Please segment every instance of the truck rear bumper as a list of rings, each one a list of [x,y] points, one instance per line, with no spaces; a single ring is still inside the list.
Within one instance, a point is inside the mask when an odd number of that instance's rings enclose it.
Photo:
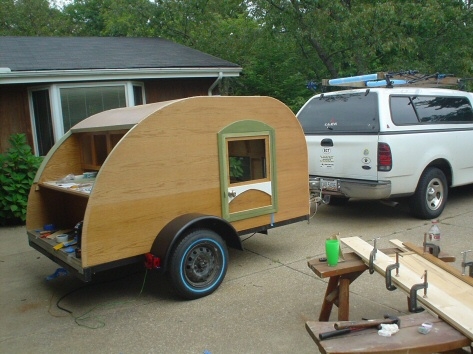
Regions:
[[[391,181],[374,181],[358,180],[344,179],[328,178],[313,176],[309,176],[309,188],[311,193],[321,193],[327,195],[336,195],[350,198],[369,199],[382,199],[389,198],[391,194]]]

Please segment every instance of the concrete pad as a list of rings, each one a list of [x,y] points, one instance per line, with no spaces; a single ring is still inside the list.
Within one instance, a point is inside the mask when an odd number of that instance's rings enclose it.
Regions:
[[[245,251],[230,250],[230,263],[226,278],[218,290],[208,297],[193,301],[182,301],[175,296],[165,276],[152,272],[145,272],[142,267],[123,267],[101,274],[91,283],[84,283],[68,275],[47,281],[46,277],[54,273],[58,266],[47,258],[28,246],[25,227],[0,227],[0,304],[3,310],[0,320],[0,353],[205,353],[317,353],[318,349],[304,328],[306,320],[317,320],[328,279],[319,279],[307,266],[307,260],[324,256],[324,239],[333,234],[340,233],[341,237],[360,236],[367,241],[379,236],[379,247],[390,247],[389,240],[394,238],[419,244],[423,242],[423,233],[430,228],[430,221],[411,218],[403,204],[395,208],[380,203],[356,200],[344,206],[320,206],[309,223],[301,222],[270,230],[268,235],[243,235]],[[350,319],[378,318],[386,314],[407,314],[407,295],[398,290],[391,292],[386,290],[382,276],[365,272],[350,286]],[[460,268],[462,251],[473,248],[473,185],[451,190],[449,204],[440,218],[443,250],[457,257],[454,267]],[[333,308],[331,320],[337,320],[337,309]],[[473,260],[473,254],[469,254],[469,260]]]

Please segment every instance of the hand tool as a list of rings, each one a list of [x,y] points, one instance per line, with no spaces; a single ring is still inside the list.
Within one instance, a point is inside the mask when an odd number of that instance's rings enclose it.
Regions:
[[[357,331],[375,327],[379,329],[381,324],[397,324],[400,329],[400,319],[395,316],[385,315],[383,320],[376,320],[354,321],[350,321],[338,322],[333,325],[336,330],[322,333],[319,333],[319,339],[322,340],[346,334]]]
[[[389,315],[384,315],[384,319],[380,320],[376,320],[354,321],[349,321],[337,322],[333,325],[336,330],[340,330],[348,328],[368,328],[377,327],[382,324],[397,324],[400,329],[400,320],[398,317]]]
[[[71,246],[77,244],[77,242],[74,238],[74,240],[59,243],[52,248],[56,251],[57,251],[62,248],[65,247]]]

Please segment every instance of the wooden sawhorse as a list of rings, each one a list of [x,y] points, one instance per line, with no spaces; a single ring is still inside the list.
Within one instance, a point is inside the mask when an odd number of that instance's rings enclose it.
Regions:
[[[349,321],[349,288],[350,284],[369,268],[355,252],[349,252],[343,254],[345,261],[337,263],[337,266],[329,267],[326,262],[315,259],[308,261],[308,267],[317,275],[321,278],[325,278],[329,277],[329,281],[326,290],[319,317],[319,321],[329,321],[330,316],[334,303],[338,308],[338,321]],[[444,253],[440,253],[439,258],[445,262],[453,262],[456,258]],[[393,254],[397,251],[402,251],[397,248],[390,248],[386,249],[381,249],[382,253]]]
[[[329,277],[329,281],[326,290],[319,317],[319,321],[329,321],[332,308],[334,304],[338,307],[338,321],[349,321],[349,285],[364,272],[368,268],[358,256],[353,252],[343,254],[346,261],[337,263],[337,266],[329,267],[326,261],[322,261],[315,259],[308,261],[309,268],[317,275],[321,278],[325,278]]]

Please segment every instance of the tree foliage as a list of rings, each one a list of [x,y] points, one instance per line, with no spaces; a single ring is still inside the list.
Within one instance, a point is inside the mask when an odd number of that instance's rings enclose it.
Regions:
[[[473,77],[473,9],[470,1],[445,0],[267,0],[72,0],[62,8],[57,4],[43,0],[0,0],[1,35],[53,35],[163,37],[239,64],[243,67],[243,77],[226,80],[224,90],[229,94],[273,96],[283,101],[296,111],[312,93],[305,87],[308,81],[320,82],[321,79],[383,71],[417,70],[427,73],[450,73],[460,77]]]
[[[332,77],[361,74],[370,72],[409,69],[431,72],[453,72],[458,75],[471,74],[473,53],[472,39],[473,13],[462,1],[448,1],[426,0],[418,1],[390,0],[340,1],[324,0],[314,1],[282,0],[256,0],[257,6],[261,8],[269,24],[289,33],[301,45],[301,52],[309,57],[318,74]]]
[[[0,0],[0,35],[5,36],[51,36],[55,35],[59,36],[66,35],[68,31],[64,31],[64,25],[66,22],[66,16],[60,10],[56,8],[53,1],[41,0]]]

